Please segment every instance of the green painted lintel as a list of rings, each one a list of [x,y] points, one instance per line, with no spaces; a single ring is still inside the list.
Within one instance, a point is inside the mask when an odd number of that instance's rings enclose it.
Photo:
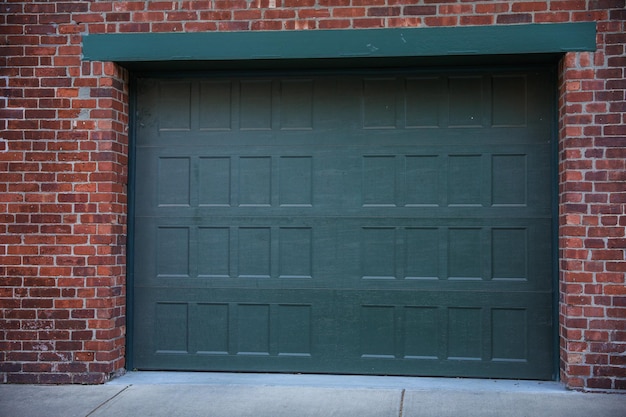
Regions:
[[[365,57],[370,58],[401,57],[424,57],[482,55],[558,53],[570,51],[594,51],[596,47],[596,22],[576,23],[454,27],[376,29],[360,30],[259,31],[230,32],[99,34],[83,36],[83,59],[89,61],[139,62],[144,61],[212,61],[270,59],[315,59]]]

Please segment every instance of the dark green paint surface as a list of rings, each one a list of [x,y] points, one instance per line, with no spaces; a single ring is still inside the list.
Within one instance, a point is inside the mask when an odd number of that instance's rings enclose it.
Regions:
[[[521,71],[427,73],[414,71],[349,74],[334,73],[171,79],[138,79],[135,190],[133,366],[140,369],[264,371],[491,377],[547,379],[553,378],[552,313],[551,110],[553,85],[549,71],[530,69]]]
[[[271,31],[178,33],[93,34],[83,36],[83,59],[87,60],[127,62],[150,61],[246,60],[351,58],[452,56],[557,53],[572,51],[592,51],[596,49],[596,31],[595,22],[579,22],[575,23],[506,25],[462,27],[410,28],[355,30]]]

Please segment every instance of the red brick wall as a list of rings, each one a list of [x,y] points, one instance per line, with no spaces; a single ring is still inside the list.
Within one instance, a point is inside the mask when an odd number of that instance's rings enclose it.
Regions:
[[[125,318],[125,267],[128,93],[127,72],[114,64],[81,62],[81,36],[86,33],[341,29],[481,25],[583,21],[597,21],[598,50],[594,53],[568,53],[560,64],[559,136],[560,246],[560,335],[561,375],[568,387],[579,389],[626,389],[626,258],[626,165],[626,10],[626,0],[500,1],[432,0],[206,0],[184,1],[5,1],[0,6],[0,205],[0,301],[2,310],[0,318],[0,382],[101,383],[124,368]]]
[[[128,101],[126,73],[114,64],[81,62],[81,33],[85,28],[72,22],[71,8],[89,6],[78,2],[5,2],[0,5],[0,81],[4,98],[0,103],[0,217],[0,302],[2,309],[0,320],[1,381],[25,383],[99,383],[124,366],[125,302],[125,253]]]
[[[569,387],[587,389],[626,389],[626,258],[626,209],[626,8],[623,2],[612,2],[622,9],[602,10],[603,18],[597,18],[598,50],[594,53],[568,53],[561,63],[559,172],[560,212],[559,256],[560,260],[560,328],[561,342],[560,349],[562,378]],[[611,4],[603,5],[608,9]]]

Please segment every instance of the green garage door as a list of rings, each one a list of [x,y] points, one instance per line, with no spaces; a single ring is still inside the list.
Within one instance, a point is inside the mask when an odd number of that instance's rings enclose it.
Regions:
[[[529,69],[522,71],[379,72],[270,74],[196,78],[139,79],[137,86],[133,325],[132,365],[137,369],[307,372],[551,379],[553,374],[551,188],[552,87],[550,72]]]

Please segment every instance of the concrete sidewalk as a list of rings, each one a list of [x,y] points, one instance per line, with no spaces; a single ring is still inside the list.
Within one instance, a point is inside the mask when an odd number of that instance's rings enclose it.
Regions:
[[[250,374],[131,372],[102,386],[58,386],[0,385],[0,417],[179,417],[183,416],[206,417],[407,417],[523,417],[626,417],[626,394],[589,394],[567,391],[560,384],[551,382],[431,378]]]

